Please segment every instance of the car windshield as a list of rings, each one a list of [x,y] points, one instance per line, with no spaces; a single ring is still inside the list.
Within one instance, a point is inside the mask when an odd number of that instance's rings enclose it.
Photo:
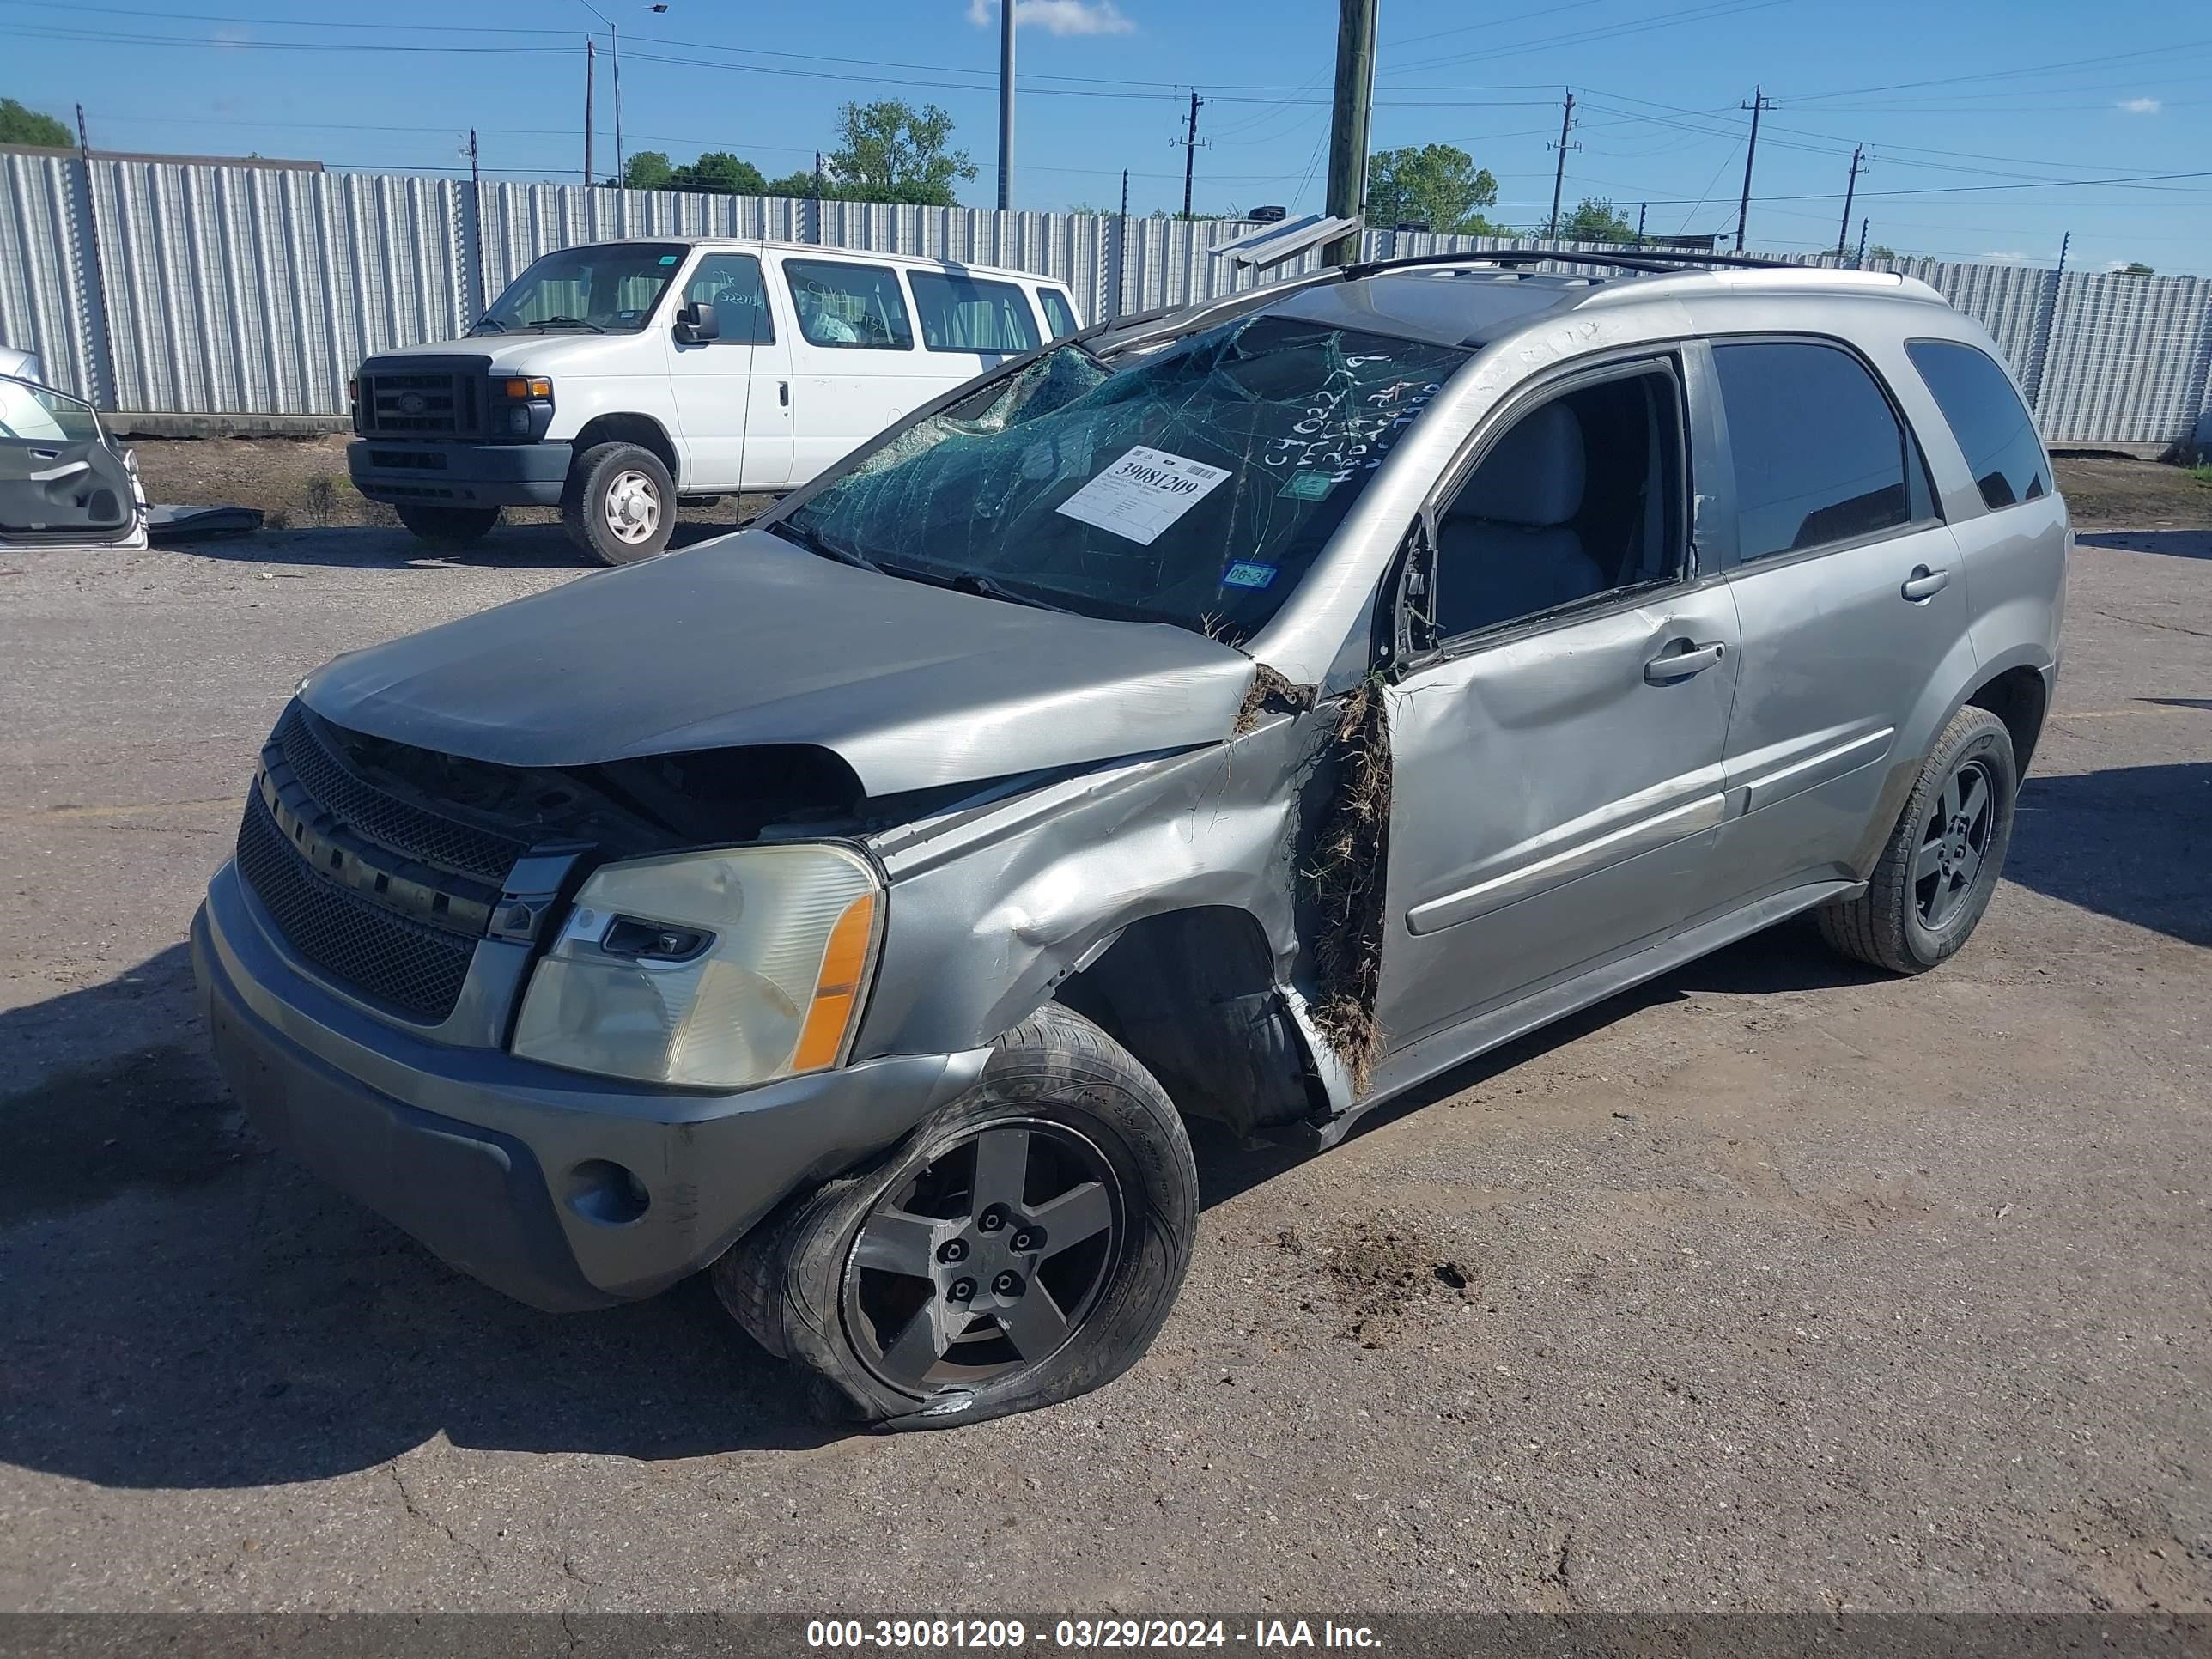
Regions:
[[[0,376],[0,439],[74,442],[100,441],[101,430],[91,404],[60,392],[12,377]]]
[[[1250,636],[1281,606],[1394,443],[1468,354],[1463,350],[1262,313],[1203,331],[1158,349],[1103,362],[1079,343],[1065,345],[892,439],[771,527],[818,551],[910,575],[1102,617],[1173,623],[1236,641]]]
[[[633,331],[643,329],[664,289],[679,270],[687,249],[681,244],[628,242],[567,248],[542,257],[531,264],[488,309],[471,333],[563,329]]]

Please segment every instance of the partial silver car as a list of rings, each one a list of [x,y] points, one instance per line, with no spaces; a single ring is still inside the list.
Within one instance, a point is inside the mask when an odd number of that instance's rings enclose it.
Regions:
[[[1097,329],[1008,364],[915,416],[744,531],[341,659],[307,679],[264,750],[237,843],[193,925],[193,953],[222,1070],[267,1135],[472,1274],[543,1308],[583,1308],[650,1295],[701,1268],[764,1346],[829,1379],[866,1420],[951,1425],[1069,1398],[1126,1369],[1165,1320],[1191,1254],[1198,1188],[1184,1117],[1327,1146],[1366,1110],[1509,1038],[1804,910],[1844,953],[1902,974],[1933,969],[1966,941],[1990,900],[2055,676],[2069,526],[2033,422],[1984,332],[1920,283],[1891,276],[1767,268],[1691,272],[1623,256],[1601,277],[1547,273],[1507,256],[1360,267]]]

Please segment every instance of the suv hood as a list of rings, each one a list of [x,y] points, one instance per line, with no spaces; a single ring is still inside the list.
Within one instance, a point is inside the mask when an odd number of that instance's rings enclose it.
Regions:
[[[1251,659],[1231,647],[1176,626],[1097,620],[927,586],[836,563],[763,532],[747,532],[611,571],[334,660],[305,682],[301,696],[315,712],[339,726],[427,750],[502,765],[549,769],[738,745],[814,744],[842,757],[871,797],[1221,741],[1230,738],[1255,671]]]

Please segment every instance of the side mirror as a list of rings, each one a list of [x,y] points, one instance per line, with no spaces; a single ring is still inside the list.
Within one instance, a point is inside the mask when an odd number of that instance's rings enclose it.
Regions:
[[[718,339],[720,336],[720,328],[714,305],[711,301],[700,301],[686,304],[678,311],[672,336],[678,344],[701,343]]]

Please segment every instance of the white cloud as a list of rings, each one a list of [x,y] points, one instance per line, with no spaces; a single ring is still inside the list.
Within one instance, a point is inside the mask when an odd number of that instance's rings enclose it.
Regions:
[[[2132,114],[2148,115],[2159,112],[2162,106],[2161,100],[2148,96],[2138,97],[2119,100],[2117,106],[2122,112]]]
[[[1016,27],[1040,27],[1051,34],[1063,36],[1118,34],[1133,33],[1135,26],[1111,0],[1016,0]],[[992,0],[969,0],[968,19],[977,27],[996,26],[999,13]]]
[[[1983,259],[1996,262],[2025,262],[2030,257],[2026,252],[2016,250],[1996,250],[1986,252],[1980,256]]]

